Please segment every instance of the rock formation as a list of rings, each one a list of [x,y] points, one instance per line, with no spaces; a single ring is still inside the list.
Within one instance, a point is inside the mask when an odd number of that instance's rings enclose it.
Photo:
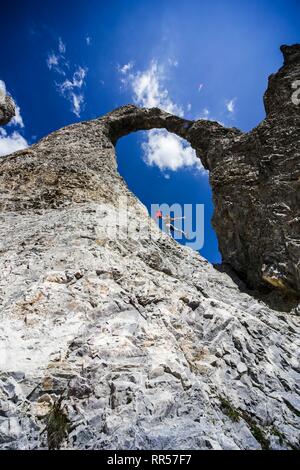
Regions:
[[[284,65],[279,72],[271,76],[264,100],[267,115],[263,122],[250,132],[243,133],[237,129],[228,129],[215,122],[202,120],[190,121],[174,116],[155,108],[141,109],[134,106],[126,106],[116,110],[99,119],[70,126],[53,133],[29,149],[3,161],[2,188],[9,189],[0,202],[15,208],[59,206],[69,201],[98,200],[106,186],[101,175],[103,165],[112,178],[119,177],[116,172],[114,145],[118,138],[140,129],[165,128],[190,142],[205,166],[209,170],[215,206],[213,224],[216,231],[223,260],[253,287],[260,287],[268,284],[285,292],[300,295],[300,215],[299,210],[300,162],[299,158],[300,138],[300,105],[292,102],[293,84],[300,75],[300,45],[281,47],[284,57]],[[12,193],[10,187],[16,173],[18,173],[17,191]],[[8,105],[5,117],[9,117],[12,108]]]
[[[267,282],[288,294],[299,293],[299,158],[299,108],[291,102],[288,93],[299,70],[299,46],[284,46],[285,65],[270,79],[265,98],[267,117],[256,129],[246,134],[210,121],[188,121],[157,109],[140,109],[134,106],[122,107],[101,118],[68,126],[53,133],[29,148],[1,159],[0,290],[1,313],[0,336],[0,447],[6,449],[74,448],[83,449],[157,449],[182,448],[221,449],[300,448],[299,348],[300,344],[299,305],[288,313],[269,307],[238,278],[217,270],[197,253],[180,245],[160,231],[143,206],[130,192],[117,170],[114,145],[121,136],[140,129],[165,128],[189,141],[210,173],[216,207],[214,221],[224,262],[228,264],[250,285],[258,287]]]
[[[10,96],[2,96],[0,93],[0,125],[4,125],[8,123],[14,117],[15,113],[15,106],[14,102]]]

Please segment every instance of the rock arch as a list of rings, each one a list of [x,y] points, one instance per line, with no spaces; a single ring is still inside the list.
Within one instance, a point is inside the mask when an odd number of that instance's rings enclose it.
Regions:
[[[215,206],[213,225],[217,234],[223,261],[229,265],[252,286],[259,287],[268,284],[283,291],[300,294],[300,212],[300,162],[299,158],[300,138],[300,106],[295,105],[291,99],[293,81],[300,78],[300,45],[281,47],[284,57],[284,66],[275,74],[271,75],[264,99],[267,116],[255,129],[246,134],[235,128],[226,128],[215,122],[203,120],[191,121],[175,116],[156,108],[144,109],[131,105],[121,107],[98,119],[69,126],[56,131],[29,148],[2,159],[0,181],[2,211],[38,210],[42,208],[55,208],[62,205],[105,200],[114,203],[119,194],[125,191],[131,196],[117,170],[114,146],[119,138],[131,132],[156,128],[164,128],[187,140],[196,151],[205,168],[209,170]]]

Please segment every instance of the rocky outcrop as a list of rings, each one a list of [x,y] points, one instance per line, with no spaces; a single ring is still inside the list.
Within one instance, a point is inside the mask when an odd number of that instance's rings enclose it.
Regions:
[[[210,179],[213,190],[215,208],[213,223],[218,236],[220,250],[224,261],[230,265],[253,286],[260,286],[265,282],[286,292],[293,291],[300,295],[300,198],[300,105],[293,102],[292,97],[294,92],[293,83],[300,78],[300,45],[283,46],[284,64],[280,71],[269,78],[269,85],[264,97],[267,115],[263,122],[250,132],[211,144],[206,157],[207,166],[210,170]]]
[[[135,130],[163,127],[190,141],[210,173],[216,205],[215,222],[224,259],[253,284],[260,285],[264,276],[283,288],[297,290],[296,249],[286,247],[281,230],[296,238],[297,225],[283,223],[276,206],[270,207],[271,185],[274,205],[281,195],[282,206],[296,208],[297,195],[294,174],[297,170],[296,149],[287,130],[287,122],[294,126],[298,119],[297,110],[288,118],[283,104],[282,133],[279,128],[280,116],[273,110],[262,124],[248,134],[207,121],[187,121],[156,109],[141,109],[128,105],[95,120],[72,125],[56,131],[29,148],[1,159],[0,270],[0,447],[6,449],[72,448],[77,449],[188,449],[288,449],[300,447],[299,347],[300,343],[299,305],[288,313],[270,307],[246,288],[242,281],[216,269],[197,253],[179,245],[160,230],[148,216],[146,208],[132,195],[117,170],[114,145],[119,137]],[[261,258],[266,266],[264,271],[257,260],[272,249],[272,260]],[[293,59],[280,73],[288,73],[295,64]],[[283,153],[281,159],[273,156],[274,148]],[[260,237],[252,227],[260,226]],[[266,99],[272,109],[271,95]],[[267,166],[267,148],[271,163]],[[254,256],[246,258],[247,249]]]
[[[2,160],[1,188],[2,192],[1,204],[12,209],[57,207],[72,201],[82,202],[108,196],[112,189],[102,177],[103,166],[107,175],[122,184],[116,166],[114,145],[119,138],[131,132],[143,129],[164,128],[189,141],[206,168],[209,169],[215,207],[213,222],[218,238],[223,261],[234,269],[252,287],[272,286],[290,294],[300,295],[300,240],[299,187],[300,183],[299,136],[300,105],[292,101],[293,84],[300,75],[300,45],[281,47],[285,62],[280,71],[269,78],[269,86],[264,98],[267,115],[263,122],[249,133],[243,133],[236,128],[228,129],[215,122],[202,120],[190,121],[174,116],[155,108],[141,109],[134,106],[124,106],[99,119],[70,126],[55,132],[27,150]],[[16,182],[16,189],[12,194],[10,185]]]
[[[4,125],[8,123],[14,117],[15,113],[15,106],[14,102],[10,96],[2,96],[0,93],[0,125]]]

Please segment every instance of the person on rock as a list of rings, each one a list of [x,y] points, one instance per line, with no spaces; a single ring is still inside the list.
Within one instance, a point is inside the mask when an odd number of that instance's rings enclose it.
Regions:
[[[157,211],[156,214],[156,218],[164,221],[167,228],[168,228],[169,234],[170,236],[171,234],[174,238],[174,232],[176,231],[182,234],[187,238],[189,238],[188,237],[187,233],[182,230],[175,227],[173,223],[176,220],[181,220],[186,218],[184,217],[171,217],[169,214],[164,217],[161,211]]]

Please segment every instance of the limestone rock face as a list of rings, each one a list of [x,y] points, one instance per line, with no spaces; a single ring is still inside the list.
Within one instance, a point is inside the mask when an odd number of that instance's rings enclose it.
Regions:
[[[299,254],[296,243],[298,224],[286,224],[291,210],[297,210],[297,146],[290,133],[298,124],[298,108],[289,115],[283,106],[280,116],[273,110],[272,95],[266,97],[270,113],[262,124],[248,134],[207,121],[187,121],[157,109],[142,109],[127,105],[95,120],[72,125],[56,131],[29,148],[1,159],[0,189],[0,449],[72,448],[77,449],[259,449],[263,448],[284,449],[299,448],[300,430],[300,331],[299,308],[296,304],[289,313],[272,308],[247,289],[242,281],[216,269],[197,253],[180,245],[159,230],[143,205],[130,192],[117,170],[114,146],[118,138],[136,130],[163,127],[190,141],[210,173],[216,206],[214,219],[224,259],[256,286],[269,277],[274,285],[297,290],[299,285]],[[278,73],[285,74],[299,62],[293,60]],[[272,156],[268,167],[267,155]],[[262,271],[262,260],[267,267]]]

